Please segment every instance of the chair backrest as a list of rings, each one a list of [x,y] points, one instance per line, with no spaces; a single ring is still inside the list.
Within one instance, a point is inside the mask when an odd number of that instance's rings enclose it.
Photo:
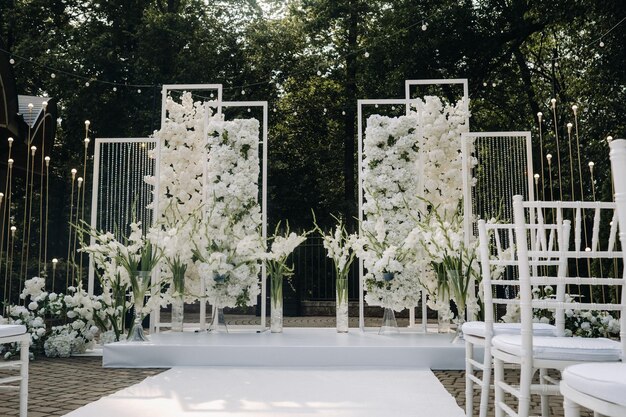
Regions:
[[[622,225],[619,229],[619,234],[622,245],[626,244],[626,139],[618,139],[610,142],[610,156],[615,192],[614,198],[617,207],[618,223]],[[623,342],[626,343],[626,315],[623,314],[620,321],[620,336]],[[623,252],[623,265],[626,270],[626,252]],[[622,302],[626,302],[626,297],[623,297]]]
[[[486,337],[490,338],[493,334],[493,322],[498,320],[501,307],[519,304],[520,300],[516,298],[519,291],[520,282],[518,269],[519,265],[516,247],[514,223],[487,223],[483,220],[479,220],[478,224],[479,236],[479,251],[481,266],[482,283],[486,330]],[[569,221],[563,221],[560,226],[556,224],[546,224],[545,222],[525,225],[527,232],[534,237],[533,247],[538,249],[538,253],[552,254],[559,239],[568,240],[569,230]],[[540,255],[528,260],[533,276],[547,269],[556,269],[564,267],[564,263],[560,257]],[[562,322],[563,318],[556,320]],[[559,323],[562,328],[564,323]]]
[[[616,204],[612,202],[525,202],[520,195],[513,197],[515,228],[515,234],[519,264],[520,284],[520,314],[522,325],[522,346],[530,355],[532,344],[532,331],[533,309],[546,309],[560,311],[571,310],[594,311],[616,311],[624,318],[622,298],[624,282],[619,266],[624,254],[617,242],[617,222]],[[564,223],[569,219],[573,225],[573,237],[563,235],[556,246],[546,251],[528,244],[530,239],[527,227],[527,219],[530,211],[557,219],[557,223]],[[532,261],[538,257],[557,258],[563,263],[556,274],[533,273]],[[532,296],[532,289],[547,286],[557,286],[557,297],[540,299]],[[565,287],[571,296],[565,298]]]

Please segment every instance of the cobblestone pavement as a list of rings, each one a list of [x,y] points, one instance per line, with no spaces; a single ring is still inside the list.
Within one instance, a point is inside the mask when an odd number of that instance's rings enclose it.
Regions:
[[[147,377],[160,373],[164,369],[102,369],[100,357],[74,357],[70,358],[38,358],[30,363],[29,400],[29,417],[54,417],[63,415],[86,404],[139,382]],[[433,371],[439,380],[455,399],[461,408],[465,409],[465,383],[463,371]],[[19,401],[17,391],[0,391],[0,417],[18,416]],[[334,319],[323,317],[309,317],[307,318],[285,318],[285,326],[326,327],[334,327]],[[552,416],[563,416],[561,398],[555,397],[551,399]],[[366,325],[373,326],[380,323],[380,319],[373,318],[367,320]],[[476,416],[478,412],[478,395],[474,400]],[[538,402],[534,402],[535,414],[539,413]],[[511,378],[517,377],[516,371],[508,373]],[[406,325],[406,320],[398,320],[400,325]],[[582,416],[592,416],[591,412]],[[493,415],[492,406],[489,415]],[[234,319],[228,323],[234,324]]]

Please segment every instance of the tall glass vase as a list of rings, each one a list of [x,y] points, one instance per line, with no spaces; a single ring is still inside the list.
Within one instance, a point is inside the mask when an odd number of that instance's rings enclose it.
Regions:
[[[223,308],[215,304],[212,309],[212,313],[211,322],[209,327],[208,332],[217,333],[228,333],[228,328],[225,319]]]
[[[142,322],[143,317],[142,315],[142,311],[145,304],[145,293],[150,284],[151,276],[151,271],[138,271],[132,279],[136,280],[133,289],[134,312],[135,316],[132,330],[126,340],[133,342],[144,342],[150,340],[144,333]]]
[[[271,276],[271,283],[270,300],[271,308],[271,322],[270,327],[271,333],[282,333],[283,327],[283,276]]]
[[[180,274],[174,273],[173,279],[174,293],[171,309],[171,332],[182,332],[184,327],[184,290],[185,284],[184,277],[184,273]]]
[[[212,302],[212,311],[211,322],[208,331],[215,333],[228,333],[228,327],[227,327],[223,310],[223,307],[217,299]],[[218,274],[214,274],[213,278],[218,287],[224,286],[228,278],[227,275]]]
[[[388,307],[384,307],[383,321],[379,331],[379,335],[387,334],[391,334],[400,333],[398,328],[394,310]],[[390,272],[384,272],[382,276],[384,281],[389,284],[394,278],[394,273]],[[388,285],[387,289],[390,290],[390,286]]]
[[[383,321],[378,334],[382,335],[389,334],[394,334],[399,333],[397,322],[395,316],[394,310],[390,308],[384,308]]]
[[[454,295],[454,299],[457,309],[457,317],[455,321],[456,325],[456,334],[453,342],[464,340],[463,336],[462,327],[465,322],[466,292],[462,290],[465,288],[464,276],[462,271],[458,269],[447,270],[447,276],[450,287]]]
[[[347,278],[338,278],[336,282],[336,324],[338,333],[347,333],[349,326],[348,303],[348,282]]]
[[[184,312],[184,301],[183,294],[174,298],[172,302],[171,311],[171,332],[183,332]]]
[[[437,311],[437,332],[441,334],[445,334],[450,333],[450,313],[449,308],[441,306]]]

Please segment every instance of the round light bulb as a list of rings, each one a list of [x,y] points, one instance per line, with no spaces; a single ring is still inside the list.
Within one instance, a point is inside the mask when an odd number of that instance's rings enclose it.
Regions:
[[[606,44],[602,41],[600,41],[599,45],[600,47],[604,47],[605,45]]]
[[[613,138],[612,136],[607,136],[607,137],[606,139],[608,143],[612,142]]]
[[[13,144],[14,139],[11,137],[10,136],[7,140],[11,146],[12,142]]]
[[[91,84],[87,81],[86,83],[85,81],[85,87],[89,87],[90,85]]]
[[[241,95],[245,95],[246,93],[246,91],[242,89],[241,91]]]
[[[366,51],[364,54],[365,59],[366,58],[369,58],[370,55],[369,52]]]
[[[421,27],[422,31],[426,31],[428,27],[427,23],[423,23]]]
[[[321,76],[322,74],[320,70],[318,70],[317,73],[318,76]]]
[[[553,97],[550,101],[552,106],[552,108],[554,108],[556,103],[556,99],[554,98]]]
[[[538,112],[537,115],[539,121],[543,120],[542,119],[542,115],[543,116],[542,112]]]
[[[9,61],[9,63],[13,65],[14,63],[15,65],[15,61],[12,57]]]
[[[55,73],[51,73],[50,75],[53,80],[56,76],[56,74]]]
[[[115,92],[117,91],[117,87],[114,86],[112,89],[114,93]]]
[[[137,89],[137,93],[140,94],[141,94],[142,90],[141,89]]]

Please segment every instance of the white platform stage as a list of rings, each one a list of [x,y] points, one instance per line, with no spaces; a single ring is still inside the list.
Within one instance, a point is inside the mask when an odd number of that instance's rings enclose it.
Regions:
[[[151,342],[139,343],[119,342],[105,345],[103,349],[103,367],[156,367],[195,366],[256,366],[279,367],[318,366],[376,366],[458,370],[464,369],[465,343],[451,343],[454,334],[423,334],[404,331],[393,335],[379,335],[373,330],[368,333],[352,328],[348,334],[338,334],[334,328],[285,328],[283,333],[273,334],[269,332],[257,333],[250,331],[232,331],[226,334],[195,333],[191,332],[177,333],[164,332],[151,335]]]
[[[139,416],[162,417],[273,417],[277,416],[302,417],[308,416],[333,417],[377,417],[386,416],[401,417],[418,416],[441,417],[460,417],[466,415],[431,371],[410,369],[342,368],[243,368],[220,367],[186,368],[182,367],[169,370],[85,406],[66,415],[68,417],[134,417]]]

